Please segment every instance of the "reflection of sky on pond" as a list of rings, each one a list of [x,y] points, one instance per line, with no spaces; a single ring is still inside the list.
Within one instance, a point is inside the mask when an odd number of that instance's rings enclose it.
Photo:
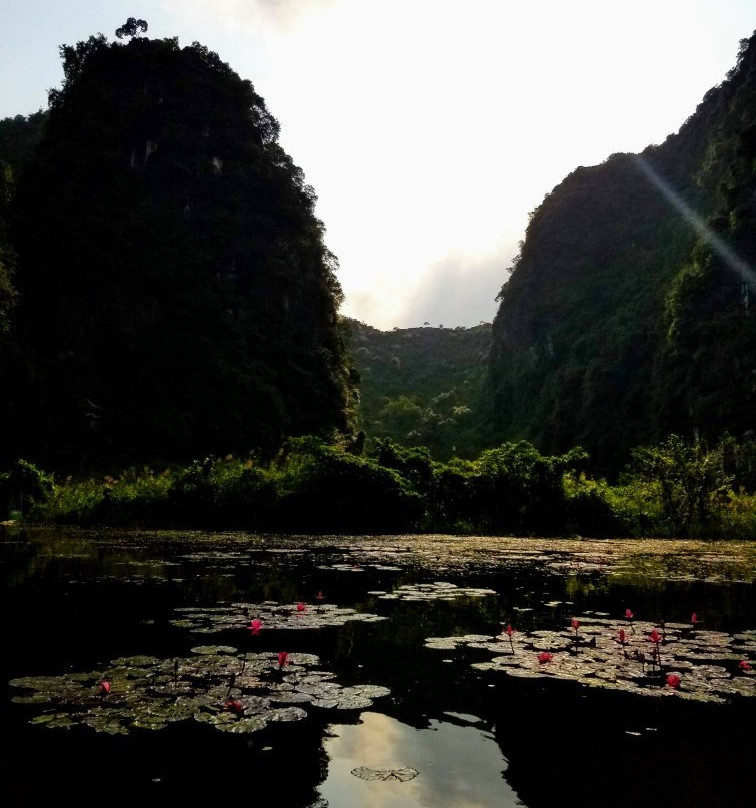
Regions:
[[[384,715],[372,712],[363,712],[359,724],[331,726],[332,735],[323,742],[329,759],[328,776],[318,789],[329,808],[414,808],[432,806],[436,808],[505,808],[523,805],[503,777],[508,763],[492,735],[476,726],[464,726],[446,721],[430,720],[430,728],[416,729]],[[420,774],[406,783],[395,780],[363,780],[351,774],[352,770],[361,766],[382,770],[412,767]]]

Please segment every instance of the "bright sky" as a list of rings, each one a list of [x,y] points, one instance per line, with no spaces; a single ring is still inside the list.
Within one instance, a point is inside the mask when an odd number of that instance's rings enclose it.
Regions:
[[[162,0],[1,0],[0,117],[30,113],[46,105],[46,91],[63,80],[58,48],[100,32],[114,40],[114,30],[130,16],[148,20],[150,37],[178,36],[182,45],[198,40],[219,54],[242,78],[250,79],[282,126],[281,143],[319,194],[317,213],[325,224],[327,245],[340,258],[340,278],[346,297],[342,312],[383,329],[423,325],[472,325],[494,318],[497,295],[527,225],[527,215],[574,167],[599,163],[614,152],[638,151],[678,130],[708,89],[720,83],[735,62],[739,42],[756,29],[755,0],[636,0],[631,4],[600,0]]]

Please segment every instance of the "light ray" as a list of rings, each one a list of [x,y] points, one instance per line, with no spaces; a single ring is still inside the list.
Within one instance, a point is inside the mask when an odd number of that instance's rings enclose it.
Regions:
[[[694,230],[700,238],[706,242],[727,267],[740,276],[742,280],[756,288],[756,274],[749,264],[736,253],[682,198],[659,174],[642,155],[632,155],[642,173]]]

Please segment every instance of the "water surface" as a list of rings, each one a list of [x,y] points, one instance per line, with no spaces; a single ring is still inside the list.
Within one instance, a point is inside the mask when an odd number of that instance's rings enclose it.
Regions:
[[[288,537],[229,534],[122,532],[6,529],[0,544],[4,649],[0,663],[0,797],[3,805],[61,805],[60,794],[76,805],[196,804],[196,794],[209,791],[225,801],[249,800],[264,788],[292,808],[355,806],[593,806],[654,804],[672,806],[752,806],[754,699],[737,698],[714,704],[690,702],[673,693],[651,698],[543,678],[521,679],[473,667],[491,655],[473,645],[443,651],[425,646],[428,638],[471,636],[494,639],[509,622],[519,631],[564,631],[571,619],[620,620],[629,607],[640,620],[685,624],[696,611],[704,631],[735,634],[756,628],[754,589],[756,550],[749,544],[685,542],[578,541],[446,537]],[[20,677],[73,675],[102,671],[116,659],[146,654],[168,661],[197,659],[191,648],[215,644],[237,649],[238,656],[286,652],[317,657],[311,669],[329,673],[342,689],[372,684],[390,692],[362,708],[333,708],[322,695],[302,705],[306,718],[272,724],[260,732],[232,734],[192,721],[175,722],[158,731],[139,729],[113,736],[83,725],[61,730],[28,723],[48,707],[17,702],[22,690],[7,683]],[[332,624],[317,617],[318,603],[363,617]],[[254,638],[248,628],[250,604],[282,612],[263,611],[263,630]],[[296,624],[296,603],[303,603],[306,621]]]

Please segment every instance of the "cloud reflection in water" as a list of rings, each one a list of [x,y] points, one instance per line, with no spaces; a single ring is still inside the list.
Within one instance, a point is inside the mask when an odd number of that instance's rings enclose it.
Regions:
[[[413,808],[432,805],[436,808],[506,808],[523,805],[504,778],[508,763],[491,734],[477,726],[465,726],[445,721],[431,720],[427,729],[416,729],[379,713],[365,712],[357,725],[336,725],[330,728],[334,734],[324,741],[329,761],[328,776],[318,790],[328,808]],[[353,769],[365,766],[374,769],[396,769],[409,766],[419,771],[419,776],[408,782],[372,780],[366,781],[352,775]],[[470,716],[460,716],[461,721],[478,720]]]

